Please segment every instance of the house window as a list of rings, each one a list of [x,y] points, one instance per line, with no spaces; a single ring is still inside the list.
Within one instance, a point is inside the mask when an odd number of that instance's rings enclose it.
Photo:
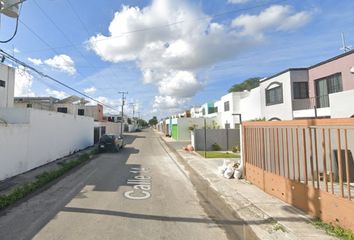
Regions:
[[[343,91],[342,84],[342,80],[341,73],[337,73],[326,77],[321,79],[315,80],[316,94],[316,104],[318,108],[325,107],[329,107],[329,99],[328,94],[339,92]]]
[[[308,82],[294,82],[293,85],[293,91],[294,99],[304,99],[309,98],[308,86]]]
[[[32,104],[29,103],[25,106],[28,108],[32,108]]]
[[[78,115],[84,116],[84,109],[78,109]]]
[[[266,90],[266,104],[267,106],[272,105],[283,103],[283,96],[282,87],[281,83],[271,83]],[[274,85],[278,85],[275,87],[269,88]]]
[[[65,107],[58,107],[57,110],[57,112],[66,113],[67,113],[67,108]]]
[[[229,101],[225,102],[224,103],[224,112],[226,112],[230,110]]]
[[[217,107],[208,107],[208,112],[209,114],[216,113],[218,111]]]
[[[205,108],[203,108],[202,111],[202,115],[205,115]]]
[[[6,82],[2,80],[0,80],[0,87],[4,87],[5,89],[6,83]]]

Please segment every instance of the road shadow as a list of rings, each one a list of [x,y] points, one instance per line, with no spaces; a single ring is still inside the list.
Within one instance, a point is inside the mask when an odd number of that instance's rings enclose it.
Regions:
[[[138,134],[141,132],[136,132],[138,133],[128,133],[123,135],[124,137],[124,143],[127,144],[131,144],[137,139],[143,139],[147,137],[140,135],[142,134]]]
[[[127,146],[117,153],[104,153],[96,155],[94,159],[78,168],[56,181],[38,194],[38,197],[45,198],[42,204],[38,204],[30,198],[17,207],[21,208],[21,212],[18,212],[10,222],[11,228],[2,228],[0,225],[0,239],[9,239],[13,240],[20,239],[31,239],[35,236],[61,211],[74,199],[84,199],[89,197],[88,192],[91,190],[86,191],[85,186],[93,186],[93,191],[116,192],[122,186],[126,186],[129,178],[135,174],[130,173],[131,168],[140,168],[141,164],[127,164],[130,157],[139,153],[139,150],[131,146]],[[14,210],[10,208],[3,211],[4,217],[10,213]],[[53,187],[57,192],[48,193]],[[70,182],[66,178],[71,178]],[[25,223],[36,223],[34,224],[27,224]],[[18,224],[22,222],[24,224]],[[15,219],[24,219],[18,220]]]
[[[127,162],[131,155],[137,154],[141,151],[133,147],[125,147],[117,153],[106,153],[100,154],[100,156],[97,160],[97,170],[93,176],[87,181],[86,185],[90,185],[94,186],[93,191],[106,191],[114,192],[118,191],[121,186],[127,186],[127,180],[131,175],[130,170],[133,168],[139,168],[142,166],[139,164],[128,164]]]
[[[118,211],[107,210],[95,209],[82,208],[72,207],[66,207],[61,211],[65,212],[80,213],[91,214],[95,214],[119,217],[134,219],[139,219],[156,221],[173,222],[197,223],[212,224],[214,223],[224,225],[241,225],[241,226],[245,225],[245,221],[240,219],[225,219],[219,218],[214,216],[213,219],[204,218],[182,217],[168,216],[147,214],[133,213]],[[269,224],[275,220],[271,218],[266,218],[261,220],[255,220],[247,221],[247,225],[256,225]],[[302,217],[294,218],[283,218],[277,218],[278,221],[300,222],[304,222]]]

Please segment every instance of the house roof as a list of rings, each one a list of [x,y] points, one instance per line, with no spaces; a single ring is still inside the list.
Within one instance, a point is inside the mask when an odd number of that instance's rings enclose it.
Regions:
[[[316,67],[327,63],[338,59],[344,57],[348,55],[350,55],[354,53],[354,50],[353,50],[346,52],[342,54],[338,55],[334,57],[321,62],[316,64],[309,67],[308,69],[311,69]]]
[[[294,71],[299,71],[308,70],[308,68],[290,68],[285,70],[284,70],[271,76],[260,80],[260,82],[264,82],[278,76],[283,74],[287,72]]]
[[[58,103],[73,103],[80,102],[82,104],[86,104],[90,102],[88,101],[83,98],[79,98],[81,97],[75,96],[73,95],[58,101]]]
[[[16,102],[20,102],[35,101],[44,101],[55,102],[59,101],[59,99],[52,97],[14,97],[14,99]]]
[[[273,78],[290,71],[308,70],[319,66],[336,60],[346,56],[354,53],[354,50],[353,50],[346,52],[342,54],[338,55],[334,57],[321,62],[316,64],[309,67],[301,68],[290,68],[275,74],[271,76],[264,79],[261,79],[260,82],[263,82]]]

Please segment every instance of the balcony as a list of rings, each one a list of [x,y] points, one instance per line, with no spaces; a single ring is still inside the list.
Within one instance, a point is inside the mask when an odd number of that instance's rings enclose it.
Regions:
[[[303,118],[324,117],[329,117],[330,115],[330,106],[329,95],[321,95],[323,96],[318,96],[310,98],[302,99],[295,99],[292,101],[293,113],[293,117],[296,118]]]
[[[330,106],[329,101],[329,95],[321,95],[323,96],[318,96],[310,98],[302,99],[294,99],[292,102],[293,111],[300,110],[310,109],[319,108],[326,108]]]

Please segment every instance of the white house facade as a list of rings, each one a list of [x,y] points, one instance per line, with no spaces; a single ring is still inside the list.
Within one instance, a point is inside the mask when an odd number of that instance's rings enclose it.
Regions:
[[[3,65],[5,64],[0,64],[0,108],[8,108],[13,107],[14,100],[14,96],[15,76],[15,69],[9,66]]]

